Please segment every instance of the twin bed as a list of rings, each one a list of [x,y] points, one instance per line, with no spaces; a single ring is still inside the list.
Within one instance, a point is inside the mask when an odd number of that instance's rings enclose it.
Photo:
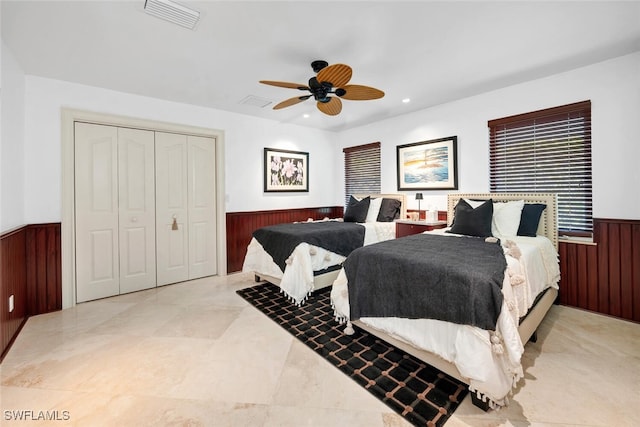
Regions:
[[[493,242],[494,238],[471,238],[438,230],[400,239],[395,242],[353,252],[332,287],[331,297],[338,320],[348,323],[344,333],[351,333],[353,324],[391,343],[446,373],[468,384],[476,405],[484,409],[507,405],[509,393],[523,375],[521,360],[525,344],[531,337],[556,298],[559,275],[557,252],[556,195],[551,194],[450,194],[448,198],[448,217],[454,231],[461,222],[455,213],[465,212],[466,201],[478,204],[474,212],[490,204],[497,209],[489,213],[491,221],[501,218],[503,227],[505,222],[520,220],[517,211],[527,205],[542,211],[534,232],[527,233],[536,237],[503,234],[500,242]],[[404,315],[394,316],[399,307],[387,307],[390,296],[380,284],[391,280],[382,270],[390,266],[401,280],[392,281],[393,291],[402,297],[397,300],[413,302],[399,308]],[[383,312],[372,312],[371,301],[361,304],[363,285],[367,292],[375,295]],[[425,259],[426,271],[413,264],[410,270],[402,267],[416,257]],[[428,319],[424,318],[413,308],[430,304]],[[371,274],[366,270],[373,265],[383,265],[382,269]],[[467,243],[472,244],[473,256],[465,257]],[[472,280],[470,288],[459,284],[464,280]],[[494,263],[504,253],[503,264]],[[474,293],[481,285],[483,294]],[[495,276],[496,270],[501,268],[502,275]],[[408,255],[408,251],[417,252],[416,256]],[[517,222],[511,229],[518,230]],[[453,248],[447,249],[448,240]],[[351,307],[350,302],[360,306]]]
[[[557,250],[556,196],[552,194],[530,193],[522,194],[484,193],[480,194],[449,194],[448,199],[448,232],[439,230],[363,246],[352,251],[349,256],[338,260],[343,267],[328,274],[328,285],[332,284],[331,299],[337,319],[346,324],[345,333],[352,333],[355,325],[391,343],[446,373],[468,384],[476,405],[495,408],[507,404],[510,392],[523,375],[521,359],[525,344],[531,337],[556,298],[559,273]],[[314,250],[302,246],[296,256],[307,257]],[[320,283],[311,283],[311,290],[321,287]]]
[[[354,198],[361,201],[367,198],[372,201],[363,216],[365,220],[359,223],[330,219],[289,224],[281,224],[256,230],[247,249],[242,271],[255,273],[256,281],[264,280],[279,286],[282,292],[295,304],[302,304],[311,292],[331,285],[337,277],[342,264],[350,252],[357,247],[395,238],[395,224],[394,220],[378,221],[382,201],[386,199],[399,201],[399,206],[394,218],[406,218],[406,203],[405,196],[401,194],[354,194]],[[359,232],[364,233],[359,242],[353,235]],[[278,252],[284,247],[284,255]],[[337,250],[332,251],[328,249],[332,247]]]

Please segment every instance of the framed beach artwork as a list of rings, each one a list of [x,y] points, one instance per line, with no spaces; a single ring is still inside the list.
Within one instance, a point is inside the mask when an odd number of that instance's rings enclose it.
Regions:
[[[301,152],[286,150],[268,148],[264,148],[264,192],[308,192],[309,154],[306,152]]]
[[[448,190],[457,189],[457,136],[449,137],[397,146],[397,186],[399,191],[406,190]]]

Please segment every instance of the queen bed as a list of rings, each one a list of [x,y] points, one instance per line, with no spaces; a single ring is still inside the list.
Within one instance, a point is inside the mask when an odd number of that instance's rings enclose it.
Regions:
[[[525,344],[531,337],[556,298],[559,275],[557,248],[556,195],[552,194],[532,193],[484,193],[480,194],[449,194],[448,199],[448,228],[380,243],[353,251],[345,263],[332,287],[331,298],[337,320],[346,323],[345,334],[354,333],[353,324],[387,341],[469,385],[475,404],[485,409],[505,406],[513,388],[523,375],[521,360]]]
[[[355,248],[395,238],[395,226],[394,219],[406,217],[405,195],[399,194],[355,194],[351,196],[344,218],[275,225],[255,230],[248,246],[242,271],[255,273],[256,281],[264,280],[279,286],[282,292],[294,303],[298,305],[302,304],[311,292],[329,286],[334,282],[347,255]]]

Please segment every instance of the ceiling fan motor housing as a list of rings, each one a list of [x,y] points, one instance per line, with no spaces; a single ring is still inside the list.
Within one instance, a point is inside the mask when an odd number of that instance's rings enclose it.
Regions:
[[[312,77],[309,81],[309,89],[313,95],[315,100],[326,103],[330,101],[328,95],[331,91],[332,87],[333,87],[331,82],[319,82],[316,77]]]

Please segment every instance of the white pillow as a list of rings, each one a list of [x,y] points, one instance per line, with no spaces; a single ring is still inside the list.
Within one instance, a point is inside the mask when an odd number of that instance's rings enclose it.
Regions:
[[[379,197],[380,198],[372,198],[370,199],[370,203],[365,222],[376,222],[380,209],[383,198]]]
[[[488,200],[481,200],[463,199],[472,207],[470,208],[474,209],[486,202]]]
[[[516,200],[518,201],[500,202],[493,201],[492,235],[496,237],[509,236],[516,236],[519,226],[521,218],[521,214],[524,206],[524,200]]]

